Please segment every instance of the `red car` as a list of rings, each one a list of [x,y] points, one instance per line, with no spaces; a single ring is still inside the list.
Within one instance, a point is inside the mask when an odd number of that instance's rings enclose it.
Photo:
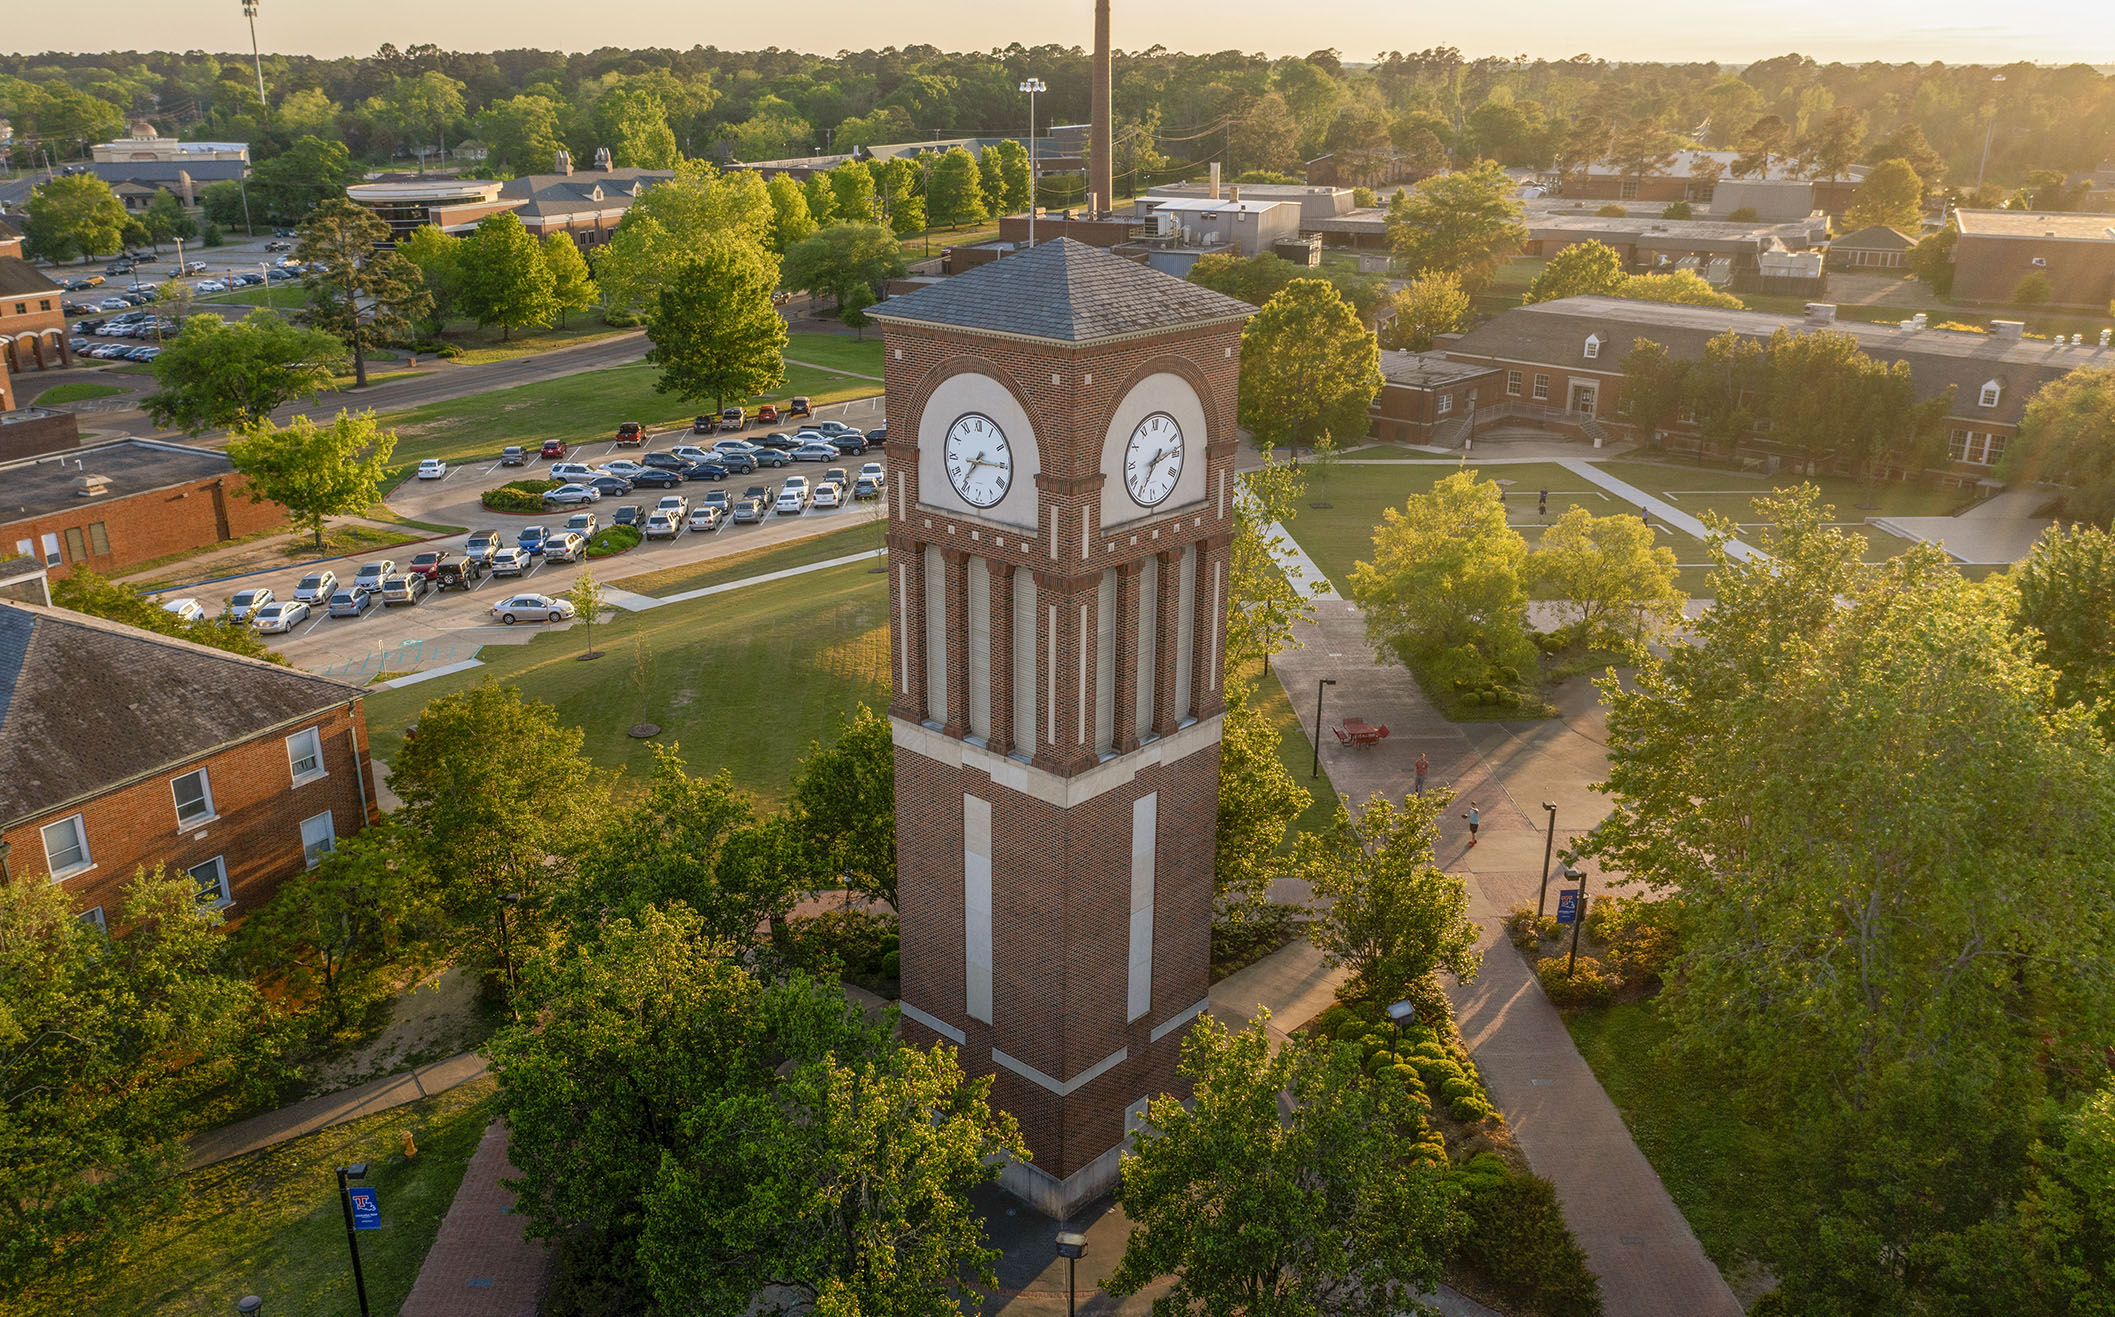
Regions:
[[[762,424],[772,424],[779,421],[780,415],[777,407],[771,404],[764,404],[758,409],[757,421]]]
[[[791,399],[786,411],[787,417],[806,417],[812,414],[810,399],[805,396],[796,396]]]
[[[620,446],[643,446],[645,439],[645,432],[642,424],[635,421],[627,421],[619,425],[616,432],[615,443]]]
[[[541,446],[540,455],[546,459],[556,460],[565,458],[569,449],[563,440],[554,438],[545,441]]]
[[[408,573],[422,576],[430,580],[434,579],[443,564],[452,561],[452,555],[443,551],[425,551],[414,556],[406,569]]]

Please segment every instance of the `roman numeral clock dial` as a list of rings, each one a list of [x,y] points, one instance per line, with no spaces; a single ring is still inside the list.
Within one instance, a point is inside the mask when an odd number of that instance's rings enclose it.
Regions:
[[[1156,412],[1143,419],[1133,431],[1122,462],[1125,487],[1133,501],[1142,507],[1151,508],[1163,503],[1173,491],[1183,468],[1184,456],[1184,437],[1176,421],[1166,413]]]
[[[978,413],[966,413],[953,422],[946,434],[943,447],[943,456],[950,482],[960,497],[971,506],[981,509],[993,507],[1004,498],[1009,489],[1013,472],[1013,456],[1005,435],[991,418]]]

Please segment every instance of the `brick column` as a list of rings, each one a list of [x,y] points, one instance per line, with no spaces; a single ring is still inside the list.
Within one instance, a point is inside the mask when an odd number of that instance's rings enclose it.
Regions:
[[[1015,568],[1013,564],[986,559],[990,586],[990,726],[986,744],[988,749],[1003,756],[1011,752],[1014,714],[1014,628],[1015,608],[1013,595]]]
[[[968,615],[967,552],[956,549],[943,549],[942,556],[945,595],[944,608],[947,659],[946,680],[947,719],[943,727],[945,735],[961,738],[969,734],[969,620]]]
[[[1039,706],[1044,716],[1038,719],[1038,743],[1033,756],[1036,765],[1066,777],[1094,766],[1098,762],[1093,743],[1093,667],[1099,576],[1072,577],[1040,572],[1036,574],[1039,650],[1036,676]],[[1055,608],[1055,630],[1050,626]],[[1086,682],[1081,680],[1083,660]]]
[[[1192,704],[1195,715],[1200,721],[1224,710],[1223,676],[1225,617],[1228,600],[1231,535],[1222,534],[1198,543],[1196,556],[1195,605],[1196,624],[1192,648]]]
[[[1157,590],[1153,733],[1163,737],[1172,734],[1189,711],[1175,709],[1180,601],[1179,571],[1182,559],[1181,549],[1157,553],[1159,573]]]
[[[888,537],[886,559],[890,588],[892,663],[896,678],[890,701],[890,713],[915,723],[922,723],[926,716],[924,579],[923,546],[902,531],[892,531]]]
[[[1115,595],[1115,650],[1113,703],[1114,719],[1113,747],[1120,754],[1138,748],[1137,720],[1138,644],[1142,562],[1134,560],[1118,565]]]

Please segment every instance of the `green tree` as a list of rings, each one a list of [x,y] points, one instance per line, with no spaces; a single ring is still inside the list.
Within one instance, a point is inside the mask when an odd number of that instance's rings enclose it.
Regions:
[[[1531,282],[1522,299],[1526,305],[1573,296],[1608,294],[1622,281],[1626,273],[1621,254],[1596,239],[1567,246],[1551,258]]]
[[[77,566],[63,579],[51,584],[52,598],[57,606],[165,635],[169,635],[247,657],[283,664],[286,660],[266,647],[262,637],[246,623],[235,621],[225,613],[186,622],[159,605],[158,601]]]
[[[770,241],[771,250],[782,255],[794,245],[812,235],[819,226],[810,211],[806,191],[789,175],[781,174],[772,178],[766,187],[774,212]]]
[[[1319,435],[1364,434],[1368,408],[1382,386],[1377,341],[1342,295],[1329,282],[1298,278],[1270,300],[1244,327],[1238,406],[1239,423],[1250,430],[1261,448],[1312,443]]]
[[[874,322],[865,310],[876,300],[864,286],[856,286],[847,293],[841,312],[841,319],[846,325],[855,329],[855,341],[863,341],[863,329]]]
[[[1623,381],[1619,397],[1619,416],[1638,431],[1641,439],[1655,447],[1659,431],[1676,423],[1689,391],[1690,363],[1672,356],[1665,346],[1649,339],[1635,338],[1623,361]]]
[[[810,214],[818,226],[829,224],[836,216],[835,192],[829,173],[813,173],[802,188]]]
[[[1018,140],[1006,139],[986,147],[982,159],[994,164],[1000,186],[998,191],[986,186],[986,197],[994,213],[1011,214],[1025,211],[1029,203],[1029,157],[1025,146]]]
[[[198,224],[186,211],[174,193],[164,191],[156,194],[143,217],[151,245],[158,250],[162,243],[179,239],[193,239],[199,234]]]
[[[1959,231],[1951,222],[1935,232],[1920,239],[1907,255],[1906,262],[1912,273],[1926,282],[1938,297],[1950,297],[1954,280],[1953,252],[1959,238]]]
[[[243,225],[245,204],[244,185],[234,180],[222,180],[204,185],[196,194],[207,225],[225,228],[232,228]]]
[[[460,120],[464,115],[463,84],[438,70],[429,69],[415,75],[396,78],[388,87],[365,103],[369,119],[415,151],[423,159],[428,145],[438,153],[448,126]]]
[[[1655,639],[1680,620],[1686,597],[1676,586],[1677,566],[1672,548],[1654,544],[1654,531],[1641,518],[1623,514],[1598,517],[1576,505],[1548,527],[1527,560],[1527,577],[1537,586],[1537,597],[1556,601],[1593,647],[1625,651]]]
[[[1474,471],[1459,471],[1441,480],[1429,492],[1411,496],[1402,509],[1388,508],[1374,534],[1372,561],[1358,561],[1351,576],[1351,594],[1365,613],[1369,638],[1376,646],[1399,656],[1430,683],[1461,681],[1472,689],[1495,683],[1517,688],[1534,652],[1527,635],[1523,574],[1527,550],[1524,539],[1508,524],[1498,485],[1477,479]]]
[[[2013,292],[2011,301],[2014,305],[2025,308],[2037,307],[2047,304],[2054,296],[2054,288],[2048,276],[2040,270],[2028,272],[2020,279]]]
[[[443,232],[438,226],[427,223],[397,244],[396,254],[416,269],[422,286],[428,295],[429,309],[423,318],[425,329],[438,336],[460,314],[464,276],[462,264],[463,240]]]
[[[2104,731],[2115,733],[2115,537],[2102,528],[2050,526],[2028,557],[2011,572],[2017,599],[2012,614],[2015,628],[2028,638],[2033,656],[2057,674],[2056,693],[2062,703],[2095,707]]]
[[[506,211],[486,217],[463,243],[461,264],[463,279],[461,300],[465,311],[481,325],[499,323],[506,341],[513,326],[546,327],[556,316],[555,278],[536,239],[530,236],[518,215]]]
[[[1387,299],[1385,282],[1373,277],[1338,271],[1318,273],[1268,252],[1247,258],[1232,252],[1209,254],[1194,262],[1187,276],[1191,282],[1260,307],[1297,278],[1320,278],[1330,283],[1354,307],[1362,321],[1376,313]]]
[[[1235,1035],[1207,1016],[1186,1035],[1180,1071],[1195,1088],[1190,1103],[1166,1094],[1151,1099],[1115,1196],[1132,1225],[1124,1256],[1104,1287],[1117,1296],[1133,1295],[1164,1276],[1174,1276],[1173,1290],[1155,1303],[1170,1312],[1245,1313],[1260,1317],[1371,1317],[1417,1310],[1419,1297],[1434,1291],[1460,1225],[1443,1169],[1404,1154],[1402,1129],[1422,1125],[1414,1105],[1399,1085],[1366,1081],[1352,1053],[1296,1039],[1273,1052],[1264,1019]]]
[[[606,604],[606,591],[602,583],[595,578],[591,568],[582,571],[562,597],[574,607],[576,617],[580,623],[586,647],[584,658],[592,659],[600,655],[594,647],[592,633]]]
[[[769,299],[778,279],[776,260],[758,246],[722,236],[705,240],[694,257],[674,271],[656,298],[648,317],[649,362],[661,368],[655,389],[693,401],[711,400],[716,411],[730,398],[738,399],[775,389],[783,382],[787,327]]]
[[[1461,982],[1472,981],[1480,966],[1479,927],[1468,915],[1469,897],[1463,877],[1443,871],[1434,858],[1438,817],[1453,797],[1443,789],[1393,805],[1385,796],[1373,796],[1355,819],[1341,802],[1328,829],[1299,839],[1295,870],[1328,905],[1310,935],[1334,965],[1348,966],[1358,993],[1387,997],[1443,968]]]
[[[673,177],[645,191],[627,212],[596,261],[597,282],[611,307],[648,308],[669,277],[714,236],[730,237],[769,249],[777,216],[766,184],[752,171],[721,172],[705,161],[683,161],[677,165]]]
[[[1484,160],[1469,168],[1431,176],[1407,191],[1399,191],[1389,205],[1386,223],[1391,248],[1403,271],[1414,276],[1429,271],[1452,272],[1471,293],[1481,289],[1504,259],[1524,245],[1528,234],[1521,221],[1522,207],[1512,198],[1513,185],[1495,161]]]
[[[300,223],[318,208],[331,204],[348,205],[344,189],[360,180],[361,172],[342,143],[315,137],[303,137],[278,154],[259,162],[252,170],[247,184],[257,211],[255,219],[287,224]],[[232,227],[235,220],[232,216],[222,221]]]
[[[844,882],[852,889],[894,907],[898,896],[892,737],[887,719],[862,705],[841,723],[836,740],[827,748],[814,741],[792,785],[789,818],[807,853],[807,868],[814,875]]]
[[[229,1085],[236,1097],[268,1098],[272,1070],[263,1052],[265,1012],[254,988],[228,970],[219,914],[187,876],[167,877],[158,869],[140,873],[126,887],[122,908],[108,912],[113,938],[78,918],[72,893],[38,873],[0,883],[0,1133],[0,1281],[17,1293],[29,1283],[90,1262],[125,1239],[133,1227],[172,1210],[183,1196],[184,1137],[200,1125],[216,1090]]]
[[[1739,297],[1716,288],[1692,270],[1677,270],[1663,274],[1639,274],[1623,276],[1609,291],[1609,295],[1632,300],[1717,307],[1723,309],[1745,309],[1746,305]]]
[[[1758,417],[1750,404],[1766,400],[1771,384],[1770,362],[1763,345],[1730,329],[1706,342],[1703,357],[1686,374],[1686,397],[1704,439],[1731,449],[1750,437]]]
[[[2065,511],[2070,517],[2105,528],[2115,521],[2115,432],[2115,368],[2080,368],[2040,388],[2027,403],[2018,432],[2000,471],[2009,480],[2039,481],[2066,488]]]
[[[1435,335],[1456,332],[1464,327],[1470,315],[1471,299],[1454,276],[1446,273],[1428,273],[1407,281],[1389,300],[1394,314],[1380,332],[1380,346],[1387,349],[1423,352],[1432,349]]]
[[[927,197],[927,212],[931,223],[952,228],[982,220],[990,213],[977,170],[977,162],[967,149],[957,146],[944,153],[930,167]]]
[[[682,157],[662,98],[653,91],[619,89],[604,96],[594,109],[598,139],[609,148],[616,166],[652,169],[675,169]]]
[[[320,427],[306,416],[294,416],[283,429],[264,416],[249,421],[225,448],[235,470],[246,478],[243,493],[254,502],[270,501],[286,508],[293,523],[311,529],[317,548],[322,546],[323,522],[330,516],[364,513],[380,499],[396,441],[396,431],[379,428],[370,410],[354,414],[341,410],[329,425]]]
[[[1926,183],[1905,160],[1889,159],[1874,165],[1860,182],[1856,199],[1845,214],[1843,225],[1846,232],[1873,226],[1885,226],[1913,234],[1920,228],[1926,190]]]
[[[215,315],[190,316],[180,333],[168,340],[151,366],[160,390],[140,402],[156,426],[181,429],[193,435],[224,427],[238,428],[265,417],[282,404],[304,396],[312,400],[331,385],[347,359],[342,343],[324,331],[297,326],[261,308],[240,322],[229,322]]]
[[[1711,1081],[1727,1115],[1759,1134],[1744,1219],[1755,1224],[1792,1311],[1980,1311],[1985,1277],[1948,1285],[1962,1242],[2028,1186],[2028,1156],[2046,1099],[2065,1100],[2105,1078],[2115,987],[2107,950],[2115,888],[2077,878],[2104,865],[2115,836],[2115,763],[2088,710],[2054,700],[2054,674],[2036,663],[1998,593],[1963,579],[1938,549],[1921,545],[1877,565],[1809,488],[1757,501],[1761,555],[1735,562],[1722,535],[1711,543],[1713,607],[1693,623],[1695,639],[1644,659],[1634,681],[1606,682],[1612,812],[1587,842],[1588,854],[1680,904],[1681,957],[1660,999],[1674,1057]]]
[[[330,139],[339,135],[337,121],[340,107],[322,90],[310,88],[290,93],[282,97],[273,112],[280,130],[296,139],[308,136]]]
[[[545,236],[539,245],[543,261],[552,278],[552,301],[557,311],[560,328],[564,327],[566,314],[570,311],[583,311],[595,305],[597,293],[587,262],[570,235],[563,232],[554,232]]]
[[[555,168],[557,154],[563,147],[558,104],[545,95],[526,94],[492,102],[477,116],[477,130],[488,146],[491,160],[518,174],[547,173]]]
[[[1817,175],[1833,180],[1839,178],[1857,157],[1865,137],[1866,118],[1863,112],[1851,106],[1836,106],[1798,144],[1797,151],[1803,165]]]
[[[1890,160],[1902,160],[1926,186],[1937,185],[1945,176],[1945,160],[1932,148],[1920,126],[1911,121],[1899,125],[1885,140],[1872,150],[1868,158],[1871,164],[1876,167]]]
[[[371,211],[340,196],[321,202],[300,226],[295,256],[308,267],[302,277],[308,300],[301,317],[309,326],[328,332],[346,345],[352,355],[356,388],[367,384],[366,359],[371,348],[408,330],[413,322],[430,314],[433,300],[421,281],[418,269],[396,252],[377,250],[391,236],[387,223]]]
[[[55,178],[33,188],[23,211],[21,226],[29,255],[57,262],[119,250],[127,217],[124,207],[108,184],[98,177],[85,174]]]
[[[269,902],[244,921],[236,935],[236,952],[260,981],[283,983],[296,1002],[314,1001],[321,1005],[332,1033],[345,1029],[359,1013],[389,994],[385,973],[404,949],[418,918],[414,881],[398,858],[396,838],[387,820],[339,843],[308,876],[282,884]]]
[[[1666,171],[1673,163],[1681,144],[1681,139],[1654,118],[1640,117],[1618,125],[1611,137],[1606,160],[1624,176],[1634,180]]]
[[[1739,153],[1731,166],[1731,173],[1737,177],[1750,175],[1767,176],[1775,158],[1789,153],[1791,129],[1780,115],[1768,114],[1757,119],[1741,134],[1738,146]]]
[[[833,222],[787,250],[779,279],[783,287],[828,296],[841,308],[852,289],[863,286],[872,297],[891,279],[901,277],[907,268],[900,246],[895,237],[877,224]]]
[[[880,217],[874,173],[865,160],[851,160],[837,166],[826,173],[833,199],[831,214],[838,222],[852,224],[875,223]]]

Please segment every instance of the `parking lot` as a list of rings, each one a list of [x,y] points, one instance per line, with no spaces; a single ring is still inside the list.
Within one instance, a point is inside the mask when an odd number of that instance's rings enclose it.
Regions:
[[[519,577],[485,577],[467,589],[428,593],[416,604],[384,608],[378,601],[360,617],[329,618],[320,610],[285,636],[268,637],[269,645],[296,666],[315,671],[397,673],[466,660],[484,643],[524,643],[548,624],[504,625],[491,615],[491,606],[515,592],[562,596],[585,569],[604,583],[790,541],[863,523],[875,524],[873,548],[880,548],[885,501],[875,500],[792,515],[771,514],[759,525],[726,524],[714,532],[685,531],[670,540],[648,540],[621,555],[580,563],[547,563],[540,557]],[[542,477],[550,463],[536,459],[524,467],[501,467],[496,452],[489,460],[453,465],[443,479],[408,479],[386,500],[390,509],[417,521],[499,531],[509,545],[524,526],[563,527],[571,509],[536,515],[501,515],[482,508],[480,494],[509,480]],[[458,534],[358,558],[344,558],[165,592],[163,599],[192,596],[217,613],[236,590],[269,587],[278,599],[291,599],[301,577],[328,568],[348,582],[364,561],[386,556],[402,567],[417,552],[434,548],[460,553],[468,534]],[[690,482],[677,491],[695,500],[705,491],[724,488],[732,498],[752,484],[776,489],[787,474],[804,474],[812,485],[829,464],[855,471],[867,460],[891,464],[884,448],[832,464],[805,463],[716,482]],[[575,446],[565,460],[592,464],[707,439],[681,427],[650,435],[644,448],[620,449],[605,440]],[[883,399],[874,397],[817,409],[816,420],[834,419],[866,430],[884,425]],[[605,526],[615,508],[631,502],[652,509],[664,491],[643,488],[626,497],[605,499],[588,507]]]

